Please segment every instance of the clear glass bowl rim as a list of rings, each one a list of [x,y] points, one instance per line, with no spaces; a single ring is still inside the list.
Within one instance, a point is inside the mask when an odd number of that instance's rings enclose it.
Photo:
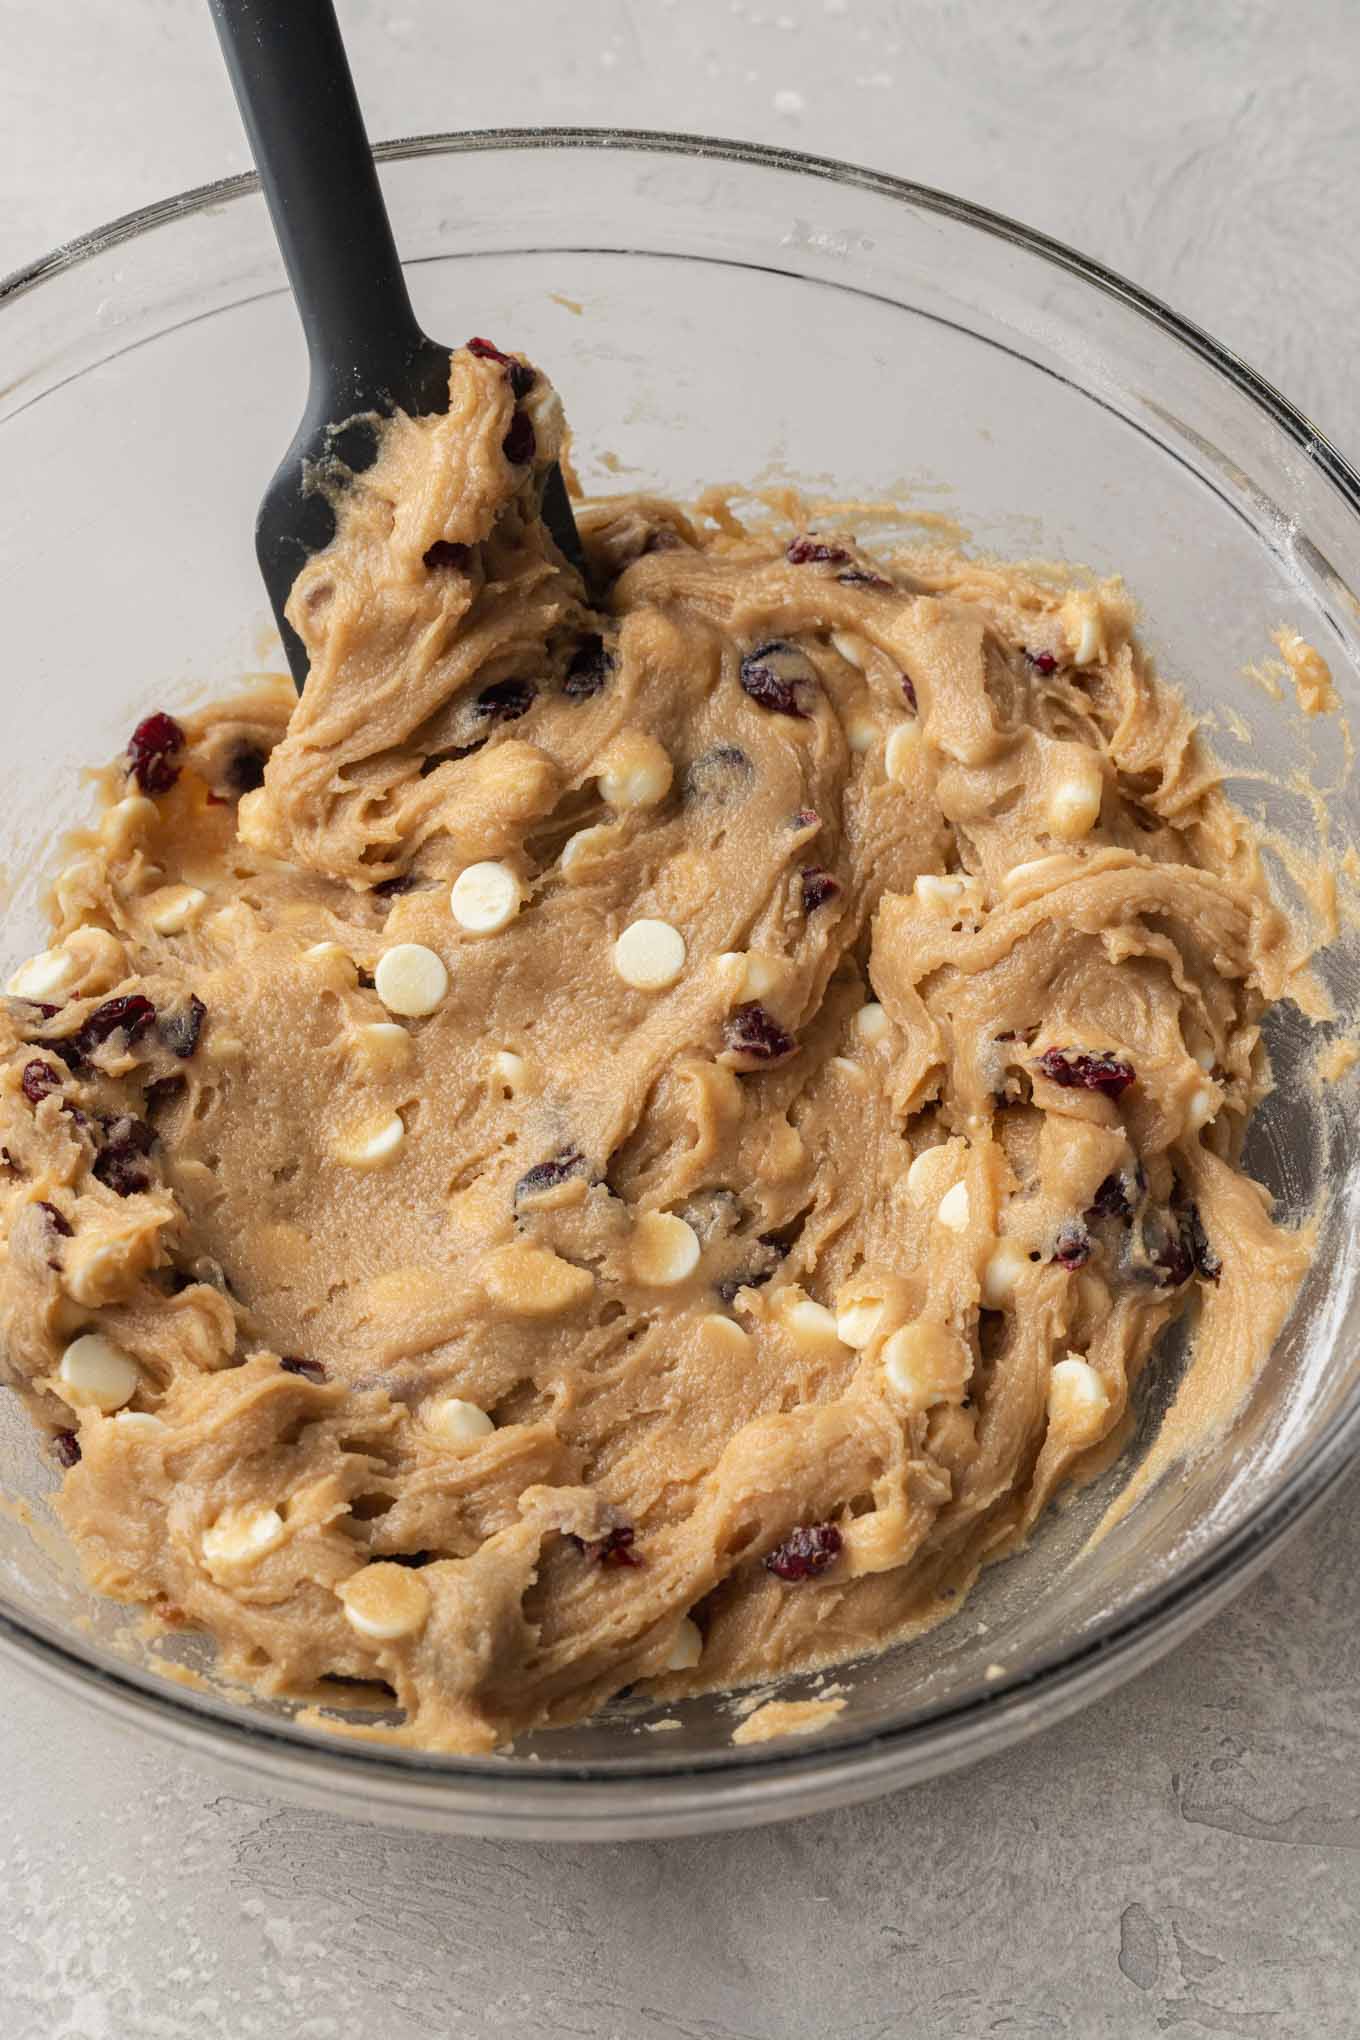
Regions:
[[[322,1743],[184,1698],[170,1683],[111,1670],[0,1611],[0,1649],[125,1719],[139,1719],[183,1745],[210,1750],[315,1794],[326,1786],[382,1802],[386,1814],[439,1817],[437,1801],[447,1795],[450,1824],[521,1833],[688,1832],[842,1803],[972,1759],[1067,1713],[1154,1660],[1226,1601],[1336,1488],[1360,1453],[1360,1391],[1356,1388],[1335,1414],[1311,1454],[1247,1518],[1170,1577],[1085,1634],[1082,1640],[919,1714],[898,1728],[823,1739],[817,1747],[780,1744],[676,1764],[660,1760],[607,1768],[542,1759],[517,1771],[495,1761],[457,1760],[336,1739]],[[820,179],[922,209],[1010,244],[1070,274],[1136,313],[1235,388],[1285,433],[1360,521],[1360,476],[1301,411],[1237,355],[1151,294],[1095,261],[1020,222],[944,191],[835,159],[778,147],[679,132],[592,127],[505,128],[427,133],[377,143],[379,162],[492,151],[613,150],[722,161]],[[187,217],[257,193],[259,181],[253,171],[180,192],[97,227],[0,278],[0,307],[102,253]],[[654,1793],[650,1813],[637,1806],[638,1789]]]

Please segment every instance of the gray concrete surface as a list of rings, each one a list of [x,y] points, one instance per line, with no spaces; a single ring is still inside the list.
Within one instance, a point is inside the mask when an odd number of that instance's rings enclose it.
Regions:
[[[1356,1484],[1245,1597],[1170,1661],[1082,1717],[950,1781],[781,1829],[688,1843],[573,1849],[419,1840],[223,1793],[188,1766],[22,1684],[8,1691],[0,1760],[0,2035],[7,2040],[441,2040],[454,2035],[596,2040],[969,2040],[1163,2033],[1338,2040],[1360,2032],[1360,1533]],[[785,141],[948,186],[1070,240],[1173,301],[1277,380],[1352,457],[1360,451],[1354,339],[1360,287],[1353,193],[1360,185],[1360,6],[1348,0],[612,0],[452,6],[445,0],[340,0],[374,133],[545,120],[668,126]],[[0,268],[169,190],[244,166],[245,157],[201,0],[0,0]]]

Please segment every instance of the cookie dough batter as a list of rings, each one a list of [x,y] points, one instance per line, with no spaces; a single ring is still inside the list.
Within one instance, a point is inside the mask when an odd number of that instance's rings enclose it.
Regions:
[[[762,532],[637,498],[585,514],[592,594],[556,555],[536,511],[562,412],[543,374],[479,341],[453,355],[448,415],[391,424],[376,462],[340,498],[337,539],[299,575],[289,610],[312,661],[300,703],[277,686],[188,718],[139,724],[99,825],[55,884],[53,946],[17,971],[0,1016],[0,1330],[5,1372],[67,1468],[58,1505],[96,1588],[213,1635],[227,1671],[268,1692],[396,1702],[410,1743],[482,1752],[537,1724],[574,1720],[636,1681],[665,1698],[861,1653],[932,1623],[1118,1435],[1131,1385],[1171,1318],[1198,1306],[1194,1372],[1207,1406],[1225,1414],[1284,1318],[1306,1253],[1233,1160],[1265,1078],[1257,1025],[1299,964],[1183,704],[1152,675],[1117,587],[1085,592],[943,554],[885,566],[839,532]]]

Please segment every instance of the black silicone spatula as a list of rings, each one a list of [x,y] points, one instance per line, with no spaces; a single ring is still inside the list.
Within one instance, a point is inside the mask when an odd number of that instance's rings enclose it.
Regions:
[[[328,542],[335,528],[330,502],[316,482],[338,464],[355,472],[371,462],[377,445],[372,419],[401,409],[418,416],[448,408],[449,350],[424,335],[413,313],[331,0],[210,0],[212,12],[307,340],[310,359],[309,392],[301,425],[262,501],[256,531],[258,559],[296,684],[302,688],[308,669],[307,653],[283,614],[290,588],[305,559]],[[580,543],[560,471],[553,467],[545,489],[543,514],[556,544],[573,565],[581,565]]]

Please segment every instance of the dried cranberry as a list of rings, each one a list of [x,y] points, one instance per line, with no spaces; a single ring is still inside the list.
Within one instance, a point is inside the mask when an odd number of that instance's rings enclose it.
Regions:
[[[1077,1225],[1065,1225],[1058,1233],[1051,1261],[1072,1272],[1085,1264],[1090,1257],[1092,1246],[1090,1238],[1084,1227]]]
[[[533,424],[527,413],[517,409],[502,442],[502,452],[509,463],[517,466],[527,464],[534,457],[537,442]]]
[[[143,719],[133,731],[127,754],[129,768],[141,790],[148,795],[164,794],[175,784],[180,767],[170,761],[184,747],[185,737],[182,728],[174,718],[163,712],[156,712]]]
[[[129,1113],[100,1118],[101,1143],[108,1146],[122,1147],[139,1154],[149,1153],[157,1138],[154,1129],[145,1121]]]
[[[799,809],[793,816],[791,826],[800,832],[820,829],[821,819],[817,812],[809,808]]]
[[[187,1059],[195,1054],[207,1008],[196,995],[190,994],[186,1005],[176,1013],[162,1014],[158,1022],[157,1032],[162,1043],[175,1055],[181,1059]]]
[[[726,1047],[731,1051],[761,1062],[772,1063],[783,1060],[796,1052],[797,1043],[758,1002],[746,1002],[735,1007],[724,1023],[723,1036]]]
[[[238,796],[257,789],[263,785],[267,760],[266,753],[256,745],[246,745],[239,748],[228,761],[226,772],[227,781],[232,791]]]
[[[634,1548],[636,1532],[632,1526],[622,1525],[610,1530],[602,1539],[592,1541],[584,1540],[570,1533],[571,1541],[582,1554],[603,1566],[634,1568],[644,1565],[642,1557]]]
[[[104,1136],[92,1165],[92,1172],[96,1179],[123,1198],[148,1189],[152,1174],[145,1159],[157,1138],[154,1129],[146,1122],[127,1114],[103,1123]]]
[[[767,711],[806,720],[810,713],[810,700],[816,684],[815,672],[805,654],[787,641],[771,640],[742,657],[739,682],[749,698]]]
[[[536,372],[530,367],[507,355],[492,343],[480,337],[475,337],[467,343],[468,351],[478,357],[496,361],[506,370],[512,392],[517,399],[521,399],[529,393],[536,381]]]
[[[1104,1179],[1098,1187],[1086,1215],[1089,1220],[1093,1218],[1127,1218],[1131,1215],[1132,1207],[1123,1176],[1118,1173],[1113,1173]]]
[[[613,659],[606,649],[603,638],[596,633],[584,637],[569,661],[562,689],[569,699],[581,700],[593,697],[603,689],[613,664]]]
[[[483,337],[475,336],[466,343],[467,351],[477,357],[493,360],[505,367],[509,367],[511,358],[493,343]]]
[[[1197,1273],[1215,1284],[1220,1281],[1222,1270],[1221,1260],[1208,1239],[1197,1204],[1192,1201],[1187,1201],[1180,1205],[1178,1214],[1182,1243]]]
[[[789,542],[786,551],[786,558],[790,564],[838,564],[847,561],[850,556],[844,548],[818,540],[811,536],[801,536]]]
[[[45,1021],[55,1016],[59,1009],[56,1005],[44,1002],[15,998],[11,998],[2,1002],[11,1008],[21,1006],[30,1008],[37,1013],[40,1019]],[[25,1019],[24,1024],[30,1024]]]
[[[1061,1088],[1079,1088],[1094,1091],[1116,1100],[1136,1080],[1133,1065],[1107,1051],[1091,1052],[1055,1048],[1048,1050],[1037,1059],[1036,1067],[1043,1076]]]
[[[294,1356],[281,1357],[280,1366],[283,1371],[306,1379],[315,1384],[323,1383],[327,1378],[325,1366],[316,1360]]]
[[[56,1206],[45,1200],[40,1200],[37,1206],[44,1214],[50,1227],[58,1236],[68,1238],[73,1236],[73,1229],[68,1221]]]
[[[1188,1281],[1194,1270],[1194,1257],[1189,1243],[1180,1225],[1173,1220],[1159,1247],[1152,1257],[1155,1264],[1161,1271],[1164,1285],[1178,1288]]]
[[[718,1296],[725,1305],[730,1306],[742,1288],[757,1288],[763,1286],[771,1280],[782,1256],[771,1253],[769,1265],[745,1268],[720,1277],[713,1285]]]
[[[584,1156],[575,1148],[563,1148],[556,1155],[534,1165],[515,1183],[513,1194],[514,1202],[540,1195],[559,1186],[571,1178],[586,1173],[587,1167]]]
[[[412,874],[399,874],[371,887],[373,896],[379,898],[390,898],[406,894],[418,888],[420,881]]]
[[[1055,655],[1047,651],[1033,652],[1026,649],[1024,656],[1040,675],[1049,676],[1057,669],[1058,661]]]
[[[912,681],[909,676],[902,674],[902,690],[906,701],[913,714],[919,713],[917,695]]]
[[[683,792],[686,799],[705,801],[725,802],[740,792],[753,775],[754,769],[748,755],[734,744],[718,744],[694,758],[686,768],[683,777]]]
[[[156,1009],[150,1000],[139,994],[117,996],[105,1002],[91,1013],[73,1036],[49,1045],[72,1067],[78,1067],[117,1033],[125,1034],[128,1048],[132,1046],[156,1021]]]
[[[537,689],[532,681],[525,679],[509,679],[488,686],[479,693],[473,706],[473,711],[479,718],[495,721],[510,721],[519,719],[527,712],[536,697]]]
[[[52,1441],[53,1451],[60,1464],[67,1469],[75,1466],[81,1459],[81,1448],[76,1433],[71,1429],[56,1431]]]
[[[856,568],[836,576],[841,585],[863,586],[881,590],[891,590],[893,585],[890,581],[879,575],[865,570]]]
[[[821,868],[811,867],[801,871],[801,888],[804,913],[809,915],[837,896],[841,890],[840,882],[830,873]]]
[[[783,1581],[796,1582],[816,1577],[831,1565],[842,1549],[842,1533],[833,1522],[796,1527],[786,1540],[767,1555],[764,1561],[766,1569]]]
[[[44,1097],[61,1087],[62,1079],[50,1064],[35,1057],[24,1066],[21,1077],[21,1086],[24,1097],[36,1107]]]
[[[150,1115],[182,1094],[185,1087],[185,1079],[177,1074],[152,1080],[145,1086],[143,1094],[143,1110]]]
[[[422,564],[431,572],[449,570],[465,571],[471,559],[471,548],[465,544],[444,540],[437,540],[422,554]]]

